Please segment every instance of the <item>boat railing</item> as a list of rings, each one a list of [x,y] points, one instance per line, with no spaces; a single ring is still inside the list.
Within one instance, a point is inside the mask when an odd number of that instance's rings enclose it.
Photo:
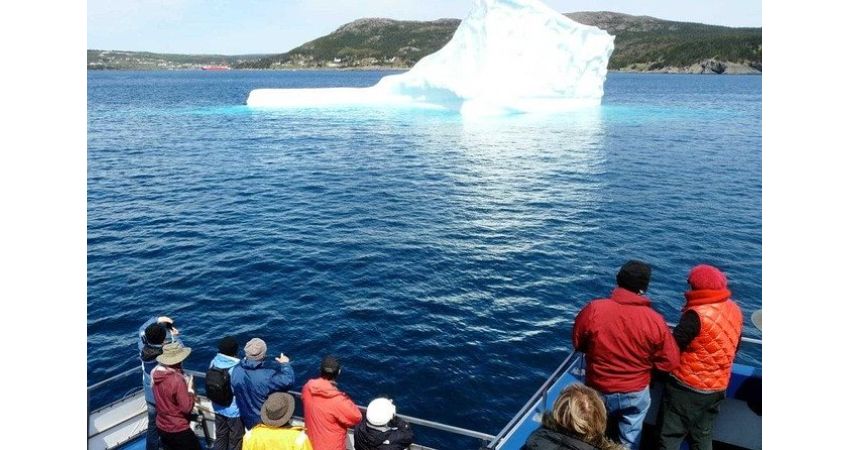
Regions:
[[[745,336],[741,336],[741,341],[746,343],[759,345],[760,347],[762,344],[762,340]],[[668,327],[673,328],[675,328],[677,324],[669,322],[667,322]]]
[[[479,439],[482,444],[481,449],[495,449],[506,437],[541,400],[546,404],[550,389],[568,370],[578,376],[584,376],[584,353],[573,351],[544,382],[511,420],[502,429],[498,434],[494,435],[406,415],[399,414],[399,417],[412,424],[439,431],[472,438]],[[87,403],[93,391],[135,373],[141,373],[141,366],[137,366],[90,385],[87,389]],[[744,336],[741,342],[761,346],[763,340]],[[206,374],[202,372],[193,370],[186,370],[186,373],[193,375],[197,379],[204,379]],[[296,397],[301,398],[300,390],[293,390],[289,393]],[[146,413],[143,411],[123,421],[125,422]],[[365,406],[357,405],[361,411],[366,411]],[[141,390],[141,386],[133,391],[136,392]],[[676,324],[667,324],[674,328]],[[99,410],[109,406],[109,405],[99,408]],[[89,417],[92,412],[89,408]],[[121,425],[122,421],[114,426]]]
[[[485,449],[494,449],[505,437],[512,429],[514,429],[527,413],[539,401],[545,397],[548,391],[560,377],[563,373],[567,371],[578,362],[583,362],[583,354],[573,351],[537,390],[519,411],[502,429],[489,444]]]
[[[495,439],[494,435],[477,431],[428,420],[412,416],[398,414],[399,417],[411,424],[430,429],[480,440],[482,448]],[[141,365],[137,367],[124,371],[88,386],[87,391],[87,401],[91,394],[98,389],[136,373],[141,374]],[[141,411],[131,416],[119,420],[112,426],[95,434],[89,434],[88,437],[91,438],[97,434],[101,434],[128,421],[139,417],[147,413],[145,411]],[[185,373],[193,376],[197,380],[204,380],[207,373],[186,368]],[[289,393],[295,397],[301,399],[301,394],[300,390],[293,389]],[[114,402],[97,409],[101,410],[110,406],[110,405],[122,401],[119,399]],[[360,405],[356,405],[360,410],[365,413],[367,407]],[[139,389],[135,389],[134,392],[141,391],[141,385],[139,385]],[[89,416],[93,412],[89,409]],[[138,434],[143,434],[143,431]]]
[[[489,442],[496,436],[489,434],[454,426],[406,415],[398,414],[396,415],[409,423],[450,433],[480,439]],[[192,375],[197,379],[203,379],[206,374],[202,372],[191,370],[186,370],[185,372]],[[294,389],[288,393],[301,400],[302,395],[300,390]],[[361,411],[365,413],[367,407],[360,405],[356,405]]]
[[[141,371],[141,365],[109,377],[105,379],[95,383],[87,387],[87,392],[91,392],[101,387],[102,386],[127,376],[133,373]]]

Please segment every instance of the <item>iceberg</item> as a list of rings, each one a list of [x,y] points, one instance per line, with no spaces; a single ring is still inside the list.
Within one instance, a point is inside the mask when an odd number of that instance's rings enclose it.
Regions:
[[[248,95],[247,104],[252,107],[290,107],[369,106],[395,105],[454,110],[465,116],[484,116],[520,113],[557,112],[600,105],[602,99],[608,61],[614,47],[614,37],[596,27],[580,24],[566,17],[537,0],[474,0],[472,11],[461,23],[450,41],[441,49],[423,58],[407,72],[386,76],[373,86],[365,88],[275,89],[255,89]]]

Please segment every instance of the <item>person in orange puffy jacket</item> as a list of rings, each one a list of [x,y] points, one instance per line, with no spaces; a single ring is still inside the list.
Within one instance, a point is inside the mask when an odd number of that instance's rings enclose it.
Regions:
[[[713,425],[730,380],[733,362],[741,339],[743,316],[739,306],[732,300],[725,275],[715,267],[703,264],[693,268],[688,277],[689,290],[685,294],[686,303],[679,323],[672,333],[681,351],[680,364],[670,375],[665,384],[663,398],[659,414],[660,438],[659,449],[678,449],[684,438],[689,435],[690,448],[696,450],[711,449]]]
[[[347,430],[360,422],[362,418],[362,413],[353,401],[343,392],[338,389],[336,380],[341,370],[339,362],[332,356],[325,356],[320,364],[320,377],[309,380],[302,389],[302,397],[307,434],[315,450],[346,450],[345,442]]]

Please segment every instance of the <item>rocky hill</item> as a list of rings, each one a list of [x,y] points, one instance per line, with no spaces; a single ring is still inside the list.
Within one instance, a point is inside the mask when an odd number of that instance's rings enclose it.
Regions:
[[[611,70],[713,73],[761,73],[762,49],[762,28],[736,28],[685,22],[668,21],[647,16],[634,16],[611,12],[578,12],[565,15],[576,21],[601,28],[616,36],[615,48],[608,66]]]
[[[664,20],[646,16],[636,16],[604,11],[569,13],[565,15],[578,22],[599,27],[616,36],[614,52],[609,63],[610,70],[700,73],[761,73],[761,28],[737,28]],[[306,43],[286,53],[238,63],[237,68],[273,69],[280,68],[355,68],[370,67],[409,68],[424,56],[434,52],[450,40],[461,20],[455,19],[443,19],[432,21],[402,21],[379,18],[367,18],[346,24],[330,34]]]
[[[285,53],[274,55],[191,55],[99,50],[88,50],[87,61],[89,70],[107,69],[118,70],[168,70],[199,69],[204,66],[217,65],[247,69],[370,68],[409,68],[423,57],[437,50],[447,43],[460,23],[459,19],[441,19],[433,21],[402,21],[379,18],[366,18],[346,24],[330,34],[306,43]],[[616,36],[615,48],[609,63],[609,70],[648,72],[715,73],[760,73],[762,69],[762,28],[737,28],[664,20],[646,16],[636,16],[604,11],[569,13],[565,15],[578,22],[599,27]]]

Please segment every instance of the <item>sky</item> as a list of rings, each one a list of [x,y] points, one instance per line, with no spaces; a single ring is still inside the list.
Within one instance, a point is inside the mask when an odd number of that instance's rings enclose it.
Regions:
[[[143,51],[192,54],[249,54],[282,53],[333,31],[345,23],[364,17],[383,17],[408,20],[431,20],[439,18],[464,18],[472,5],[472,0],[88,0],[87,5],[87,45],[88,49]],[[613,11],[636,15],[646,15],[664,19],[730,26],[762,27],[762,8],[760,0],[572,0],[541,0],[559,12],[590,11]]]

